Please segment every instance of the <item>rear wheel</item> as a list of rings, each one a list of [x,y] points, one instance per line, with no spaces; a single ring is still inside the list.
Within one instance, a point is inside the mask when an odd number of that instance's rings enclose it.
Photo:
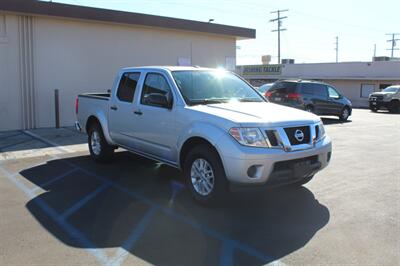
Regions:
[[[348,107],[344,107],[341,112],[339,116],[339,119],[342,121],[347,121],[347,120],[350,115],[350,111]]]
[[[309,105],[307,107],[306,105],[305,111],[312,113],[314,113],[314,109],[313,106]]]
[[[106,162],[111,160],[114,152],[114,147],[108,144],[104,136],[101,126],[97,123],[94,123],[90,128],[88,134],[88,142],[90,154],[93,159],[97,162]]]
[[[226,178],[222,163],[216,151],[205,145],[200,145],[193,148],[188,154],[185,160],[184,167],[184,176],[190,191],[195,200],[204,205],[215,205],[221,200],[226,191]]]

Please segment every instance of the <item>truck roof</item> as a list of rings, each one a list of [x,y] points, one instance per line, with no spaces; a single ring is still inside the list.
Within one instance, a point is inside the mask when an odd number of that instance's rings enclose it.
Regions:
[[[209,68],[194,66],[145,66],[141,67],[127,67],[120,69],[123,71],[142,70],[159,70],[176,71],[195,70],[193,71],[200,70],[216,70],[213,68]]]

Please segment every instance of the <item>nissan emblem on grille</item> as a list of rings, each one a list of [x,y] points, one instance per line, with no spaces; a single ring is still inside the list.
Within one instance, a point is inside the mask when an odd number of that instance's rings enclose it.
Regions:
[[[303,131],[302,131],[298,129],[295,131],[294,137],[295,137],[297,141],[302,142],[304,139],[304,135]]]

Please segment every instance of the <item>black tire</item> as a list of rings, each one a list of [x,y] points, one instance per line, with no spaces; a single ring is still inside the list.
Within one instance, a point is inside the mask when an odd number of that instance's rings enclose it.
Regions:
[[[347,121],[349,116],[350,116],[350,109],[348,107],[344,107],[341,112],[339,116],[339,119],[342,121]]]
[[[291,186],[292,186],[296,187],[301,186],[309,182],[313,179],[314,175],[311,176],[307,177],[306,177],[302,179],[291,184]]]
[[[370,110],[373,112],[377,112],[379,109],[375,107],[371,107]]]
[[[91,157],[97,162],[103,163],[108,162],[112,159],[114,152],[114,147],[108,144],[104,136],[101,126],[97,123],[94,123],[90,128],[88,132],[88,144]],[[98,134],[99,142],[99,149],[95,149],[97,148],[92,146],[93,144],[92,139],[94,138],[95,134]]]
[[[400,113],[400,103],[399,101],[395,101],[395,100],[391,102],[389,107],[388,109],[390,113]]]
[[[206,145],[199,145],[190,150],[185,159],[184,163],[183,172],[185,180],[190,191],[194,199],[198,202],[203,205],[210,206],[214,206],[222,203],[223,198],[227,191],[227,182],[225,172],[221,161],[216,151]],[[213,181],[213,186],[210,193],[206,195],[200,194],[196,189],[192,181],[191,172],[193,163],[198,159],[202,159],[206,161],[210,166],[214,176]],[[201,180],[200,176],[198,181]]]
[[[312,113],[314,113],[314,109],[313,106],[309,105],[308,104],[305,108],[305,111]]]

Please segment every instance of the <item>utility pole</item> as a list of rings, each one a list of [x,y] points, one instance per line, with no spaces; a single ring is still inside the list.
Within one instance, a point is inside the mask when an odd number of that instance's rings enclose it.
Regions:
[[[394,50],[399,50],[399,48],[394,48],[396,45],[396,41],[400,41],[400,39],[395,39],[396,34],[397,35],[400,35],[399,33],[393,33],[389,34],[385,34],[387,35],[391,35],[393,39],[387,40],[387,42],[391,42],[391,48],[386,50],[391,50],[391,58],[395,57],[394,56]]]
[[[281,13],[288,11],[290,11],[287,9],[283,10],[277,10],[270,13],[277,13],[277,18],[270,20],[270,22],[273,22],[278,21],[277,30],[272,30],[272,32],[278,32],[278,64],[281,64],[280,55],[280,33],[281,31],[285,31],[287,29],[283,29],[281,28],[282,24],[282,20],[287,18],[287,16],[281,17]]]
[[[338,36],[336,36],[335,48],[336,52],[336,63],[338,63]]]
[[[374,44],[374,52],[373,57],[376,57],[376,44]]]

